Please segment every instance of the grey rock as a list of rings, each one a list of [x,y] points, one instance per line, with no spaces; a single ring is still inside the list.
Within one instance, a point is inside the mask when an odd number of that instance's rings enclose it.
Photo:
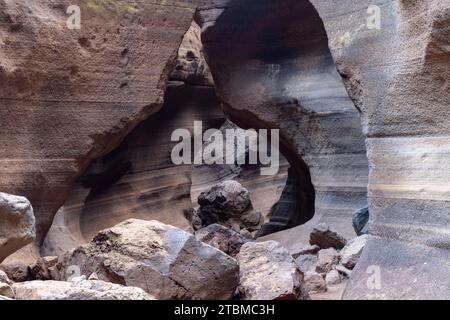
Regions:
[[[252,241],[246,237],[235,231],[218,224],[212,224],[202,229],[198,230],[195,234],[196,239],[212,246],[222,251],[231,256],[236,256],[239,252],[243,244],[247,242]]]
[[[319,293],[326,292],[327,290],[326,283],[322,275],[321,275],[314,271],[309,271],[305,273],[304,278],[304,284],[305,288],[309,294]]]
[[[312,270],[315,270],[316,265],[318,261],[318,257],[316,255],[308,254],[304,254],[306,255],[302,255],[295,259],[295,261],[298,267],[301,272],[305,273]]]
[[[312,255],[314,255],[318,253],[320,249],[320,247],[316,245],[304,245],[297,247],[290,250],[291,254],[294,258],[295,259],[302,255],[314,254]]]
[[[180,229],[155,221],[146,221],[134,219],[130,219],[111,228],[99,232],[92,242],[69,252],[59,259],[57,268],[61,271],[59,280],[66,280],[68,272],[73,270],[88,277],[95,272],[100,280],[141,288],[153,296],[159,299],[227,299],[231,298],[239,282],[239,267],[236,260],[215,248],[199,241],[192,235]]]
[[[333,269],[333,267],[339,263],[340,259],[339,253],[334,249],[332,248],[328,248],[330,249],[324,249],[318,252],[318,260],[316,266],[316,272],[320,273],[321,274],[325,274],[329,272]]]
[[[237,256],[240,267],[240,282],[238,291],[242,300],[263,300],[286,299],[307,299],[308,295],[303,286],[303,279],[302,274],[298,269],[292,257],[286,249],[277,242],[273,241],[265,242],[249,242],[243,245],[240,252]]]
[[[16,196],[4,193],[0,193],[0,263],[7,257],[18,250],[30,243],[36,238],[35,219],[32,206],[28,200],[24,197]]]
[[[341,277],[338,271],[333,269],[326,275],[325,280],[327,287],[333,286],[341,283]]]
[[[340,251],[341,259],[341,264],[349,269],[353,269],[358,261],[367,242],[368,235],[364,235],[357,237],[348,242],[346,246]]]
[[[345,277],[348,278],[351,276],[352,270],[350,270],[341,265],[337,265],[336,267],[335,265],[335,270],[337,271]]]
[[[368,232],[369,213],[369,209],[370,208],[366,207],[355,212],[352,217],[352,224],[355,231],[358,236],[369,233]]]

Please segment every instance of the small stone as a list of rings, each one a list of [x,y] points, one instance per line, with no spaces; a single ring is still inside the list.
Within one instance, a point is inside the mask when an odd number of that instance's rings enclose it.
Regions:
[[[309,271],[304,274],[304,286],[306,290],[309,294],[319,293],[326,292],[327,290],[326,283],[324,279],[321,275],[314,271]]]
[[[316,272],[320,273],[321,274],[325,274],[329,272],[333,269],[333,267],[339,263],[340,258],[339,254],[335,249],[331,248],[327,249],[324,249],[318,252],[318,260],[316,266]]]
[[[93,272],[95,273],[93,273],[89,276],[88,280],[99,280],[99,278],[97,274],[98,273]]]
[[[368,235],[363,235],[358,237],[357,237],[348,242],[346,246],[342,249],[340,253],[341,257],[341,264],[349,269],[353,269],[358,261],[367,242]]]
[[[336,270],[332,270],[326,275],[325,280],[327,287],[333,286],[338,284],[341,283],[341,278],[339,272]]]
[[[342,249],[346,244],[346,239],[344,238],[336,232],[331,230],[326,224],[322,223],[314,227],[310,235],[310,245],[316,245],[323,249],[332,248],[338,249]]]
[[[370,208],[366,207],[355,212],[352,217],[352,224],[355,231],[358,236],[369,233],[368,232],[369,213],[369,209]]]
[[[302,255],[295,259],[295,261],[298,267],[301,272],[305,273],[312,270],[315,270],[316,264],[318,260],[318,256],[310,254],[305,254],[307,255]]]

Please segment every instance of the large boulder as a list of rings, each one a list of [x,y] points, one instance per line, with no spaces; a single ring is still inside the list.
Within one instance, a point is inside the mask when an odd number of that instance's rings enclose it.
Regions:
[[[231,256],[236,256],[239,252],[243,244],[252,240],[231,229],[230,229],[218,224],[213,224],[206,227],[195,232],[195,236],[198,240],[208,244],[222,251]]]
[[[4,193],[0,193],[0,263],[11,254],[30,243],[35,239],[35,220],[32,207],[29,201],[23,197],[11,195]]]
[[[76,278],[69,282],[61,281],[40,281],[40,280],[14,284],[13,288],[16,300],[152,300],[156,299],[140,288],[124,286],[107,282],[95,280],[87,280],[81,278]]]
[[[260,213],[253,210],[250,196],[250,192],[239,183],[233,180],[229,180],[215,185],[207,191],[201,193],[198,199],[198,203],[200,206],[196,211],[194,215],[200,219],[202,227],[217,223],[227,226],[239,232],[242,228],[251,232],[259,229],[265,220]]]
[[[125,285],[139,287],[159,299],[227,299],[231,298],[239,281],[239,268],[236,260],[216,249],[195,239],[194,236],[178,228],[155,221],[147,221],[131,219],[98,233],[91,243],[77,248],[61,257],[57,267],[60,271],[60,281],[77,273],[88,277],[94,273],[102,280]]]
[[[240,297],[244,300],[264,300],[287,299],[307,299],[308,295],[303,287],[303,275],[298,269],[292,257],[286,249],[281,246],[278,242],[271,241],[256,243],[250,242],[243,245],[240,252],[237,256],[240,266],[240,282],[238,290]]]
[[[329,248],[342,249],[346,243],[346,239],[340,235],[336,232],[330,229],[328,225],[322,223],[315,226],[312,231],[310,235],[310,245],[318,245],[320,248],[325,249]]]

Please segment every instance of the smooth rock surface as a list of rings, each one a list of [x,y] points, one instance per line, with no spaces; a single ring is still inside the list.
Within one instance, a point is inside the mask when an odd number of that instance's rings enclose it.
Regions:
[[[345,267],[349,269],[353,269],[358,261],[367,242],[368,235],[363,235],[349,241],[344,248],[340,251],[341,261],[340,263]]]

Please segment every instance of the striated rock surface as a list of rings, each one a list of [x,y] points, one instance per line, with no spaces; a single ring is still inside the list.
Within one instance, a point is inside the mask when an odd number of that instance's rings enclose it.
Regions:
[[[0,263],[11,254],[30,243],[34,240],[36,235],[35,224],[35,219],[32,206],[26,198],[2,193],[0,193]]]
[[[240,267],[240,281],[238,290],[242,299],[247,300],[306,299],[308,296],[303,286],[303,275],[298,269],[292,257],[287,250],[278,243],[273,241],[258,243],[247,243],[243,245],[240,252],[237,256]]]
[[[69,282],[59,281],[40,281],[40,280],[14,284],[13,288],[16,300],[154,300],[156,299],[140,288],[132,287],[127,287],[120,285],[102,281],[94,280],[87,280],[80,278]]]
[[[78,248],[68,253],[60,259],[58,266],[60,276],[63,280],[72,275],[72,270],[88,277],[94,273],[101,280],[141,288],[158,299],[227,299],[231,298],[239,281],[239,268],[235,259],[218,250],[195,239],[193,235],[174,227],[155,221],[149,221],[130,219],[112,228],[100,232],[90,244]]]
[[[0,1],[0,104],[0,134],[2,147],[0,153],[0,190],[14,194],[22,194],[30,200],[35,210],[37,225],[37,241],[43,241],[55,214],[66,198],[71,184],[92,160],[109,152],[139,123],[160,109],[162,105],[166,79],[175,65],[176,51],[181,42],[183,34],[188,30],[197,1],[193,0],[154,2],[139,0],[125,0],[116,5],[109,1],[50,1],[42,0],[34,1]],[[66,26],[67,15],[66,11],[69,5],[79,5],[81,10],[81,30],[69,30]]]

